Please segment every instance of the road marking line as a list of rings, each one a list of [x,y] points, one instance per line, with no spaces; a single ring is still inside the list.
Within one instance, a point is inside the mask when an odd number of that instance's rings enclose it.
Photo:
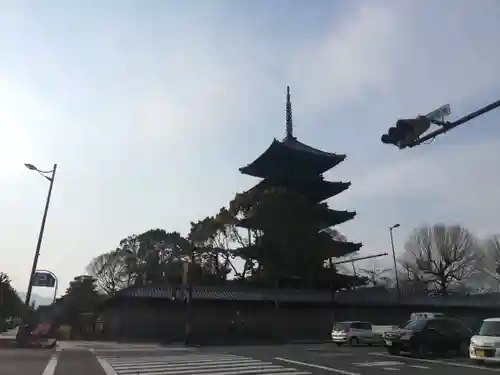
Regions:
[[[105,359],[114,365],[127,364],[125,365],[136,364],[147,364],[157,362],[163,363],[167,362],[171,363],[182,362],[198,362],[208,362],[222,360],[230,360],[234,361],[245,360],[250,359],[248,358],[239,356],[227,355],[213,356],[215,355],[199,355],[191,356],[193,355],[179,356],[161,356],[127,357],[117,357],[99,356]]]
[[[54,375],[58,362],[58,357],[57,355],[53,355],[49,360],[42,374],[43,375]]]
[[[106,375],[117,375],[117,374],[109,363],[100,357],[97,357],[97,359],[102,368]]]
[[[402,365],[406,364],[404,362],[396,361],[380,361],[376,362],[370,362],[356,363],[352,363],[356,366],[361,367],[386,367]]]
[[[419,358],[407,357],[402,357],[405,359],[422,362],[429,363],[433,363],[437,364],[455,366],[459,367],[476,369],[495,372],[500,372],[500,369],[496,369],[485,367],[474,365],[462,363],[456,363],[437,360]],[[374,355],[381,356],[389,358],[396,358],[401,359],[401,356],[395,356],[387,354],[381,353],[367,353],[370,355]]]
[[[427,366],[417,365],[408,365],[409,367],[421,369],[431,369],[431,368]]]
[[[390,371],[398,371],[401,370],[397,368],[385,367],[384,366],[383,370]]]
[[[331,372],[333,372],[345,375],[362,375],[359,373],[355,373],[335,368],[319,365],[311,363],[303,362],[289,359],[280,357],[274,357],[275,360],[281,361],[293,364],[305,366],[319,369]]]

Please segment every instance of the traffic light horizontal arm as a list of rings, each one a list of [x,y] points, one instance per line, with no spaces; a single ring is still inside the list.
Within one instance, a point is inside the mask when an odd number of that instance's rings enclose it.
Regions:
[[[471,120],[499,107],[500,107],[500,100],[497,101],[486,106],[459,119],[453,122],[443,122],[439,121],[431,120],[431,122],[438,125],[442,127],[422,137],[407,145],[407,147],[414,147],[434,138],[439,135],[445,133],[450,130]]]

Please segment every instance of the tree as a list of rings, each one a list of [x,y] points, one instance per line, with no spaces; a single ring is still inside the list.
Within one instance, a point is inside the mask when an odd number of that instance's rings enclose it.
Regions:
[[[484,241],[482,245],[483,255],[479,266],[483,269],[487,271],[491,274],[500,274],[500,256],[500,235],[492,235]]]
[[[77,334],[78,335],[93,329],[95,321],[95,313],[97,308],[102,301],[104,296],[98,293],[95,278],[89,275],[81,275],[74,278],[71,282],[65,293],[56,303],[53,310],[54,315],[53,317],[59,324],[63,323],[68,324],[73,327],[72,335]]]
[[[240,248],[236,253],[253,266],[249,279],[262,284],[273,285],[287,283],[316,288],[344,288],[340,281],[340,276],[330,260],[341,255],[346,246],[352,248],[356,245],[335,239],[328,230],[322,230],[325,222],[331,219],[331,214],[326,203],[314,203],[307,196],[281,188],[270,188],[262,191],[252,191],[247,195],[239,196],[240,201],[238,210],[231,209],[241,216],[234,218],[253,221],[251,227],[258,228],[248,246]]]
[[[92,260],[86,268],[88,273],[95,278],[98,288],[102,291],[108,294],[114,294],[119,290],[130,285],[131,283],[131,279],[127,269],[126,258],[122,252],[114,250],[100,255],[92,259]]]
[[[100,300],[96,285],[96,281],[95,278],[89,275],[81,275],[74,278],[70,283],[63,298],[68,302],[74,303],[74,308],[75,306],[79,312],[87,312],[92,311],[96,304]]]
[[[370,286],[388,286],[392,283],[392,278],[388,274],[393,270],[390,268],[383,268],[379,267],[376,263],[371,263],[371,267],[367,268],[361,268],[360,270],[362,275],[366,277]]]
[[[477,268],[479,272],[472,276],[469,283],[469,288],[479,291],[499,291],[500,275],[500,235],[493,235],[481,242],[481,257],[478,261]]]
[[[214,218],[208,218],[192,224],[191,232],[187,239],[177,232],[167,232],[161,229],[152,229],[141,234],[129,236],[121,240],[118,247],[115,251],[101,255],[93,260],[87,268],[90,274],[96,278],[98,286],[110,294],[124,287],[132,285],[136,286],[151,283],[168,283],[174,285],[182,284],[184,263],[190,261],[193,256],[195,261],[190,270],[193,282],[200,284],[212,284],[226,279],[229,269],[226,262],[223,264],[219,262],[219,255],[224,254],[225,250],[218,247],[222,242],[221,234],[223,230]]]
[[[229,232],[226,224],[222,219],[224,212],[222,208],[218,216],[213,217],[209,217],[197,222],[191,222],[191,228],[188,239],[197,250],[198,260],[197,264],[201,267],[203,278],[208,278],[215,282],[225,281],[232,269],[237,275],[237,271],[231,261],[231,253]]]
[[[124,264],[126,278],[128,284],[139,285],[148,283],[167,282],[179,283],[182,276],[182,263],[187,254],[190,245],[188,241],[177,232],[167,232],[161,229],[153,229],[138,235],[133,235],[121,240],[119,246],[116,251],[123,260]]]
[[[458,225],[448,226],[439,224],[431,227],[424,226],[415,230],[405,244],[405,252],[400,262],[409,279],[417,283],[425,285],[425,289],[430,292],[435,292],[446,296],[455,285],[466,280],[476,272],[475,266],[478,260],[478,244],[476,238],[466,229]]]
[[[23,303],[13,287],[12,287],[10,279],[7,274],[0,272],[0,326],[1,326],[5,318],[19,316],[22,310]]]

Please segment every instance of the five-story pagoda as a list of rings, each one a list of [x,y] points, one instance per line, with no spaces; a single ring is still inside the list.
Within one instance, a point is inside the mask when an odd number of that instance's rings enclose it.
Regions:
[[[280,279],[301,287],[331,288],[338,290],[361,281],[351,276],[338,274],[332,264],[332,258],[338,258],[359,250],[363,244],[343,241],[331,236],[331,228],[352,219],[356,216],[356,212],[331,210],[324,201],[350,188],[351,182],[331,182],[324,179],[323,174],[345,160],[346,155],[325,152],[314,148],[300,142],[293,135],[292,110],[289,87],[287,87],[286,102],[286,135],[283,141],[274,140],[266,151],[250,164],[239,169],[241,173],[263,179],[245,194],[254,195],[254,205],[240,222],[239,226],[254,231],[257,235],[252,244],[241,250],[242,255],[259,263],[261,273],[267,271]],[[272,204],[267,204],[267,209],[256,209],[256,206],[263,205],[262,193],[276,190],[286,192],[287,196],[272,198]],[[275,236],[276,232],[280,232],[282,236]],[[276,211],[286,212],[280,215]],[[306,236],[308,241],[301,241]],[[301,200],[301,206],[296,202]]]

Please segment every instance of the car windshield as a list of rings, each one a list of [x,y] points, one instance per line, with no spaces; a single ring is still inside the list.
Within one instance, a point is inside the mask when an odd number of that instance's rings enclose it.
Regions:
[[[346,323],[336,323],[334,326],[334,330],[337,331],[348,331],[349,329],[349,325]]]
[[[407,320],[409,321],[406,321],[402,324],[399,325],[398,328],[405,328],[407,324],[408,325],[411,321],[412,323],[412,320]]]
[[[483,336],[487,336],[500,337],[500,321],[484,321],[479,331],[479,335]]]
[[[408,322],[403,328],[406,329],[414,331],[418,331],[422,330],[425,326],[427,322],[427,320],[420,319],[418,320],[413,320]]]

